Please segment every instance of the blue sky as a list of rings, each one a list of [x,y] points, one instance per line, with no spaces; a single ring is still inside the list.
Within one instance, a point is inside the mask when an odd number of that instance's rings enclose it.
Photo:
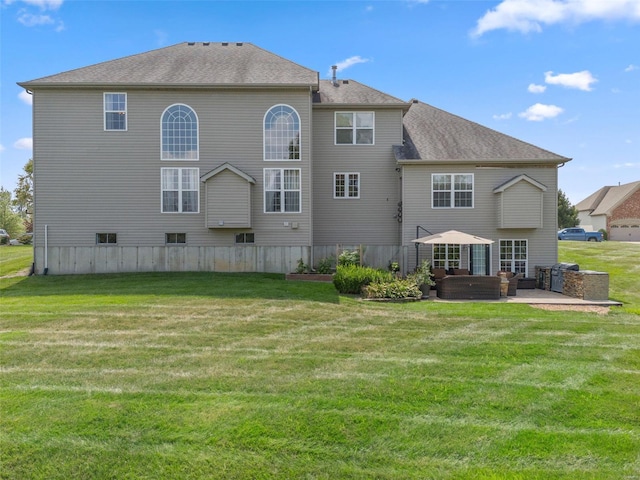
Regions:
[[[558,0],[300,1],[178,1],[0,0],[1,32],[0,154],[2,187],[12,191],[26,161],[31,158],[32,132],[30,99],[16,83],[186,41],[247,41],[320,72],[321,78],[330,78],[330,65],[340,65],[339,77],[353,79],[405,100],[414,98],[574,160],[559,169],[560,187],[574,204],[603,186],[640,180],[640,0]]]

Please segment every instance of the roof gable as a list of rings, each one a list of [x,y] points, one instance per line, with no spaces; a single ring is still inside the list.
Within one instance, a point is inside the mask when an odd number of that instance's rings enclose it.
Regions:
[[[205,174],[201,176],[200,180],[204,183],[211,178],[225,171],[229,171],[233,173],[246,180],[248,183],[255,184],[256,180],[251,176],[245,173],[239,169],[228,163],[224,163],[215,169],[210,171]]]
[[[403,120],[404,132],[404,145],[395,148],[394,152],[399,162],[407,161],[461,163],[471,161],[487,163],[511,163],[518,162],[558,164],[572,160],[504,134],[415,100]]]
[[[622,203],[628,198],[637,190],[640,188],[640,181],[637,181],[622,185],[610,187],[607,192],[599,203],[594,209],[591,215],[608,215],[612,213],[614,209]]]
[[[157,85],[190,87],[207,86],[307,86],[318,87],[318,73],[249,43],[186,42],[171,46],[97,64],[21,83],[22,87],[57,86],[130,85],[151,86]]]
[[[500,185],[493,190],[493,193],[499,193],[503,192],[514,185],[521,182],[526,182],[532,185],[542,191],[547,191],[547,187],[541,183],[528,176],[525,174],[521,174],[511,179]]]

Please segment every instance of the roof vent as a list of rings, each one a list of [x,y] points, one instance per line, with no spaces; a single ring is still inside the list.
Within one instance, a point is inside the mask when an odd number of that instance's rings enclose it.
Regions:
[[[346,85],[349,84],[349,80],[343,80],[342,83]]]
[[[336,75],[337,73],[337,67],[338,66],[334,65],[331,67],[332,71],[332,85],[334,86],[338,86]]]
[[[237,44],[236,42],[236,46],[243,46],[243,43],[242,42],[238,42]]]
[[[230,44],[227,42],[222,42],[222,46],[227,46]]]
[[[203,42],[203,44],[201,45],[205,46],[209,46],[210,44],[210,42]]]
[[[412,102],[414,104],[418,104],[419,102],[419,100],[415,99],[413,99]]]
[[[194,46],[195,44],[195,42],[188,42],[189,47],[190,46]]]

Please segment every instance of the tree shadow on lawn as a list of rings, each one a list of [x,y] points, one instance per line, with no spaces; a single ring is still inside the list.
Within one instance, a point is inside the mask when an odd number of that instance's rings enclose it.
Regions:
[[[339,304],[339,295],[332,283],[286,281],[283,274],[255,273],[170,272],[157,272],[155,273],[132,273],[48,276],[38,276],[26,277],[5,283],[6,287],[0,289],[2,297],[26,297],[68,295],[121,295],[186,296],[220,298],[274,299],[321,302]]]

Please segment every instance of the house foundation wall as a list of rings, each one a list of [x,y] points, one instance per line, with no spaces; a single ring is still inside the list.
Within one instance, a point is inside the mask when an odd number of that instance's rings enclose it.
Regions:
[[[399,262],[402,271],[410,270],[408,262],[409,247],[393,245],[333,245],[329,246],[252,246],[230,247],[191,247],[187,246],[127,247],[112,246],[106,247],[49,247],[46,256],[44,247],[36,247],[34,251],[35,265],[35,273],[55,275],[139,272],[167,272],[190,271],[289,273],[296,270],[299,259],[314,268],[321,259],[333,257],[335,266],[335,259],[343,250],[358,250],[362,252],[363,264],[371,267],[387,269],[391,262]]]

